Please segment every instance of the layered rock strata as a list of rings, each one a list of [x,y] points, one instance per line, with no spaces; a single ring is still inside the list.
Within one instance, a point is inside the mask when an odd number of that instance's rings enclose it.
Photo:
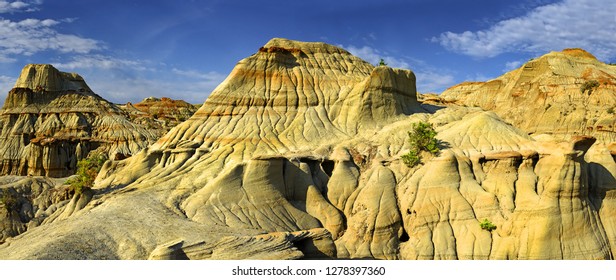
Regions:
[[[91,150],[106,154],[111,158],[124,158],[137,152],[157,139],[156,133],[148,130],[143,126],[130,122],[123,111],[94,93],[78,74],[60,72],[51,65],[40,65],[30,64],[24,68],[14,87],[9,93],[3,107],[0,111],[0,175],[39,175],[53,177],[63,177],[74,174],[77,160],[87,156]]]
[[[591,135],[604,142],[616,141],[616,134],[614,109],[616,108],[616,66],[606,64],[597,60],[592,54],[580,49],[566,49],[560,52],[552,52],[528,61],[520,67],[495,79],[484,82],[466,82],[451,88],[442,93],[441,99],[447,103],[454,103],[466,106],[476,106],[493,111],[515,126],[533,134],[548,134],[564,140],[576,135]]]
[[[137,103],[129,103],[119,106],[121,109],[128,113],[131,122],[143,125],[151,131],[155,130],[157,134],[163,135],[171,129],[192,116],[197,111],[198,107],[181,100],[175,100],[165,97],[160,98],[152,97],[148,97]]]
[[[126,160],[106,163],[98,177],[92,201],[76,211],[28,231],[0,245],[0,258],[120,258],[124,259],[293,258],[460,259],[612,259],[616,233],[613,198],[616,167],[608,146],[590,137],[578,137],[564,141],[542,138],[540,142],[495,114],[478,108],[425,106],[417,101],[414,76],[409,70],[374,67],[339,48],[325,44],[273,39],[255,54],[239,62],[226,80],[218,86],[198,111],[151,146]],[[423,154],[421,164],[409,168],[399,158],[409,151],[407,132],[420,120],[434,124],[442,151],[437,155]],[[482,228],[481,221],[493,223],[496,228]]]

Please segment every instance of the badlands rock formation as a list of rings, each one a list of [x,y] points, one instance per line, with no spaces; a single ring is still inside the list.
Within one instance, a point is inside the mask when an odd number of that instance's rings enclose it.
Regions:
[[[29,229],[37,226],[58,209],[66,205],[70,201],[71,195],[68,189],[59,187],[66,180],[46,177],[0,176],[0,202],[3,207],[0,207],[0,242],[4,242],[8,238],[18,235]]]
[[[129,103],[119,106],[121,109],[128,113],[131,122],[143,125],[151,131],[156,130],[157,134],[163,135],[171,129],[192,116],[197,111],[198,107],[181,100],[174,100],[165,97],[159,98],[153,97],[149,97],[137,103]]]
[[[60,72],[51,65],[40,65],[30,64],[24,68],[14,87],[9,93],[3,107],[0,111],[0,175],[39,175],[51,177],[64,177],[74,173],[77,161],[95,150],[106,154],[112,158],[130,156],[155,141],[159,136],[142,126],[130,122],[119,108],[92,92],[83,79],[77,74]]]
[[[150,259],[331,258],[424,259],[613,259],[616,246],[616,226],[615,211],[616,165],[610,153],[610,145],[595,142],[595,138],[578,136],[564,141],[542,138],[540,142],[489,111],[452,105],[447,108],[418,103],[412,71],[373,66],[339,48],[325,44],[273,39],[255,54],[239,62],[224,82],[218,86],[197,112],[146,149],[125,160],[107,162],[98,177],[91,202],[63,214],[0,245],[0,258],[18,259],[93,258]],[[428,121],[436,127],[442,150],[438,156],[424,155],[422,163],[411,168],[403,164],[399,157],[409,151],[406,132],[418,121]],[[492,232],[481,228],[480,222],[486,219],[497,226]]]
[[[487,82],[467,82],[453,87],[443,92],[442,99],[449,103],[455,103],[467,106],[476,106],[496,112],[504,119],[527,132],[535,134],[549,134],[560,139],[568,139],[574,135],[592,135],[603,141],[609,142],[616,141],[616,116],[614,112],[616,105],[616,66],[606,64],[597,60],[592,54],[580,49],[566,49],[561,52],[553,52],[529,61],[519,68]]]

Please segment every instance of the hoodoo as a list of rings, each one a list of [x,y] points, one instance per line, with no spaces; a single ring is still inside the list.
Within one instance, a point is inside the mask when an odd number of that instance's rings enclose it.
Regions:
[[[141,126],[130,122],[118,107],[95,94],[88,86],[82,77],[76,74],[60,72],[51,65],[31,64],[24,68],[14,87],[9,93],[0,114],[0,175],[40,175],[52,177],[63,177],[73,174],[78,160],[87,156],[90,151],[104,153],[113,158],[118,154],[125,156],[132,155],[156,140],[157,136]]]
[[[425,105],[417,100],[414,74],[410,70],[375,67],[340,48],[326,44],[273,39],[254,54],[240,61],[192,117],[175,127],[153,144],[127,160],[107,162],[97,177],[92,200],[79,209],[57,215],[0,246],[0,258],[238,259],[243,258],[276,259],[315,258],[437,259],[613,259],[616,232],[614,193],[616,168],[608,147],[591,137],[539,141],[502,119],[498,114],[475,107]],[[407,166],[400,158],[411,150],[407,136],[417,122],[426,122],[435,127],[440,154],[423,153],[417,165]],[[591,58],[581,57],[592,66]]]

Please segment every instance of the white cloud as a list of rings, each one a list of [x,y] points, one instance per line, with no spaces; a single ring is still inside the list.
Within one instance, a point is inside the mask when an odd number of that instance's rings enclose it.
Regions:
[[[99,50],[103,48],[102,43],[96,40],[80,37],[75,35],[60,33],[52,28],[61,22],[51,19],[45,19],[43,20],[31,18],[19,21],[13,21],[6,19],[0,19],[0,62],[10,62],[15,61],[15,55],[24,55],[28,56],[40,52],[50,50],[57,51],[61,53],[72,53],[85,54],[95,50]]]
[[[526,15],[501,21],[486,30],[461,32],[461,33],[446,32],[433,39],[449,50],[476,57],[493,57],[503,53],[520,51],[532,53],[540,53],[567,48],[578,47],[586,49],[599,58],[604,60],[616,57],[616,4],[615,0],[563,0],[562,2],[540,6],[530,11]]]
[[[88,84],[97,94],[110,101],[120,103],[137,102],[149,96],[162,97],[167,97],[175,99],[181,99],[191,103],[202,103],[216,86],[224,80],[225,76],[215,71],[205,72],[175,68],[167,69],[164,64],[154,65],[150,62],[124,59],[101,55],[80,55],[67,62],[57,62],[52,64],[62,71],[68,70],[77,72],[88,73],[87,75],[82,75]]]
[[[114,102],[122,103],[131,102],[137,102],[147,97],[153,96],[158,97],[168,97],[174,99],[181,99],[190,103],[203,103],[216,86],[220,84],[224,78],[221,74],[216,74],[215,77],[221,77],[218,79],[181,81],[174,80],[174,77],[168,77],[164,79],[156,78],[139,77],[135,78],[99,77],[94,81],[88,83],[95,92],[104,98]]]
[[[81,74],[93,91],[109,101],[120,103],[137,102],[147,97],[153,96],[158,97],[167,97],[175,99],[181,99],[191,103],[202,103],[216,86],[224,80],[225,76],[215,71],[205,72],[175,68],[169,69],[163,64],[156,64],[149,61],[132,60],[103,55],[81,55],[72,58],[69,62],[53,62],[54,66],[62,71],[74,71]]]
[[[9,91],[11,90],[16,80],[16,78],[2,75],[0,75],[0,104],[3,104]]]
[[[132,60],[116,58],[114,57],[97,54],[93,55],[81,55],[73,57],[71,61],[66,62],[62,62],[52,63],[55,67],[63,69],[91,69],[95,68],[108,70],[111,69],[126,69],[135,70],[139,71],[148,70],[148,67],[146,67],[144,62]]]
[[[12,1],[12,2],[0,0],[0,13],[10,13],[15,12],[26,11],[29,9],[25,9],[31,6],[31,4],[21,1]]]
[[[449,71],[428,66],[425,62],[414,59],[404,59],[390,56],[378,50],[368,46],[358,47],[352,46],[342,47],[350,52],[354,55],[359,57],[374,65],[378,64],[381,58],[391,67],[396,68],[411,69],[415,73],[417,81],[416,82],[418,91],[423,93],[432,92],[440,92],[454,84],[455,80],[454,76],[448,73]],[[412,63],[414,67],[410,67]]]
[[[506,62],[505,67],[505,69],[503,69],[503,72],[507,72],[518,68],[522,65],[523,61],[519,60],[518,61],[514,61]]]
[[[347,47],[341,46],[343,48],[347,50],[354,55],[359,57],[374,65],[378,64],[381,58],[391,67],[394,68],[402,68],[409,69],[409,64],[403,60],[385,54],[378,50],[368,46],[356,47],[351,45]]]
[[[222,82],[223,79],[224,81],[225,76],[214,71],[212,71],[205,73],[193,70],[181,70],[173,67],[172,72],[181,76],[192,78],[205,81],[215,81]]]
[[[455,79],[453,75],[445,73],[441,73],[430,70],[417,70],[419,71],[414,71],[416,76],[417,82],[417,91],[421,93],[440,93],[445,89],[454,85],[455,83]]]
[[[114,102],[137,102],[148,96],[168,97],[176,99],[182,99],[192,103],[202,103],[214,88],[224,80],[225,76],[214,71],[206,72],[176,68],[170,69],[166,68],[164,64],[157,64],[147,61],[119,58],[104,52],[105,47],[103,42],[74,35],[59,32],[58,25],[74,23],[77,18],[67,18],[58,20],[29,18],[17,21],[0,17],[0,63],[17,62],[21,56],[29,56],[40,52],[51,51],[71,55],[61,56],[53,65],[62,71],[79,72],[94,91],[104,98]],[[0,13],[26,12],[36,10],[36,5],[42,4],[41,0],[4,1],[0,0]],[[5,100],[6,96],[14,84],[16,78],[0,75],[0,105]]]

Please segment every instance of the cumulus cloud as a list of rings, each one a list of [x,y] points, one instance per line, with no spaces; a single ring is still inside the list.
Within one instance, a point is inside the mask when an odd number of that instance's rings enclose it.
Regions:
[[[32,4],[21,1],[6,1],[0,0],[0,13],[8,13],[32,10],[31,5]]]
[[[354,55],[359,57],[374,65],[378,64],[381,58],[391,67],[396,68],[402,68],[409,69],[409,64],[402,60],[392,56],[385,54],[378,50],[368,46],[358,47],[352,45],[347,47],[341,46],[347,50]]]
[[[168,97],[176,99],[182,99],[192,103],[202,103],[216,86],[224,80],[225,76],[214,71],[202,72],[193,69],[167,68],[161,64],[156,64],[148,61],[120,58],[106,52],[104,42],[58,31],[60,25],[73,23],[77,18],[56,19],[43,19],[29,18],[17,21],[0,17],[0,63],[8,63],[18,61],[21,56],[27,56],[46,51],[54,51],[61,54],[69,54],[60,56],[52,64],[62,71],[78,72],[82,75],[93,90],[104,98],[113,102],[124,103],[129,101],[135,102],[149,96]],[[25,12],[36,10],[36,6],[42,4],[41,0],[4,1],[0,0],[0,14],[4,13]],[[14,84],[16,77],[0,75],[0,103],[1,105]]]
[[[53,28],[61,22],[51,19],[45,19],[43,20],[30,18],[19,21],[13,21],[6,19],[0,19],[0,62],[10,62],[15,61],[15,55],[24,55],[28,56],[40,52],[50,50],[62,53],[73,53],[84,54],[95,50],[99,50],[103,48],[102,43],[96,40],[69,34],[60,33]]]
[[[419,70],[415,71],[417,82],[417,90],[421,93],[440,93],[445,89],[454,85],[455,83],[455,79],[453,75],[444,73],[440,73],[433,70]]]
[[[103,48],[103,43],[93,39],[85,38],[76,35],[59,33],[56,29],[58,24],[74,22],[75,18],[61,19],[63,20],[29,18],[17,21],[0,17],[0,63],[14,62],[18,60],[17,56],[23,55],[28,56],[44,51],[56,51],[62,53],[74,53],[83,54],[88,53],[94,50],[99,50]],[[37,10],[37,6],[42,4],[42,0],[22,1],[12,1],[0,0],[0,14],[6,13],[25,12],[29,12]]]
[[[476,57],[493,57],[503,53],[520,51],[532,53],[540,53],[574,47],[584,48],[603,60],[616,58],[616,1],[610,0],[564,0],[560,2],[537,7],[522,16],[500,21],[487,29],[476,31],[465,31],[460,33],[448,32],[431,39],[452,51]]]
[[[3,75],[0,75],[0,103],[3,104],[6,97],[8,93],[13,86],[17,78]]]

